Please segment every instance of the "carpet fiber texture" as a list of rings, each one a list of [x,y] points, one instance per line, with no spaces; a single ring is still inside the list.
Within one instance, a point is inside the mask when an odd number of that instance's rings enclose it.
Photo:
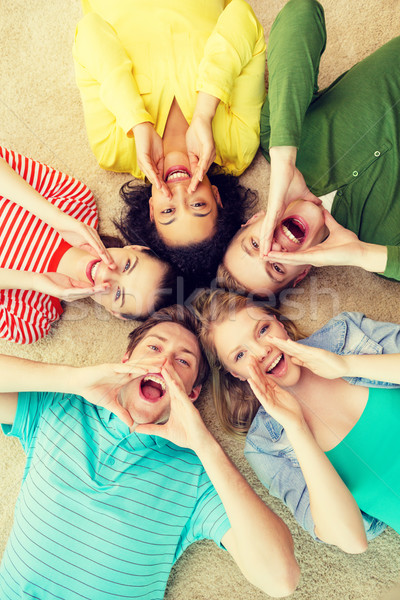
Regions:
[[[79,178],[91,187],[99,207],[101,233],[114,233],[111,219],[117,217],[121,208],[118,189],[130,176],[105,172],[98,166],[88,146],[79,94],[75,85],[71,49],[75,25],[82,14],[79,1],[15,0],[1,3],[0,29],[2,42],[0,78],[0,143]],[[300,529],[281,502],[269,496],[256,479],[243,457],[243,441],[230,440],[218,427],[208,390],[204,391],[198,404],[207,424],[225,449],[266,503],[284,519],[293,533],[296,555],[303,571],[298,590],[291,596],[295,600],[374,600],[380,598],[400,598],[400,591],[392,589],[398,580],[400,564],[400,537],[390,528],[370,544],[367,552],[359,556],[347,556],[336,548],[316,543]],[[284,302],[284,309],[308,335],[342,310],[359,311],[374,319],[400,322],[399,285],[355,268],[326,268],[312,271],[311,276]],[[116,320],[100,308],[93,308],[92,301],[79,301],[68,305],[62,318],[47,338],[27,348],[0,340],[0,352],[37,360],[82,365],[119,360],[123,355],[131,323]],[[324,0],[329,39],[320,70],[320,87],[326,87],[333,79],[397,34],[400,11],[400,0]],[[260,600],[266,596],[246,582],[228,554],[216,548],[211,541],[192,545],[173,569],[166,594],[167,600],[241,600],[245,598]],[[4,549],[12,523],[14,506],[22,478],[24,455],[17,442],[0,435],[0,551]],[[261,206],[265,206],[268,197],[269,167],[259,153],[254,162],[242,177],[242,182],[258,190]],[[283,0],[251,0],[251,4],[265,29],[267,39],[274,18],[284,4]]]

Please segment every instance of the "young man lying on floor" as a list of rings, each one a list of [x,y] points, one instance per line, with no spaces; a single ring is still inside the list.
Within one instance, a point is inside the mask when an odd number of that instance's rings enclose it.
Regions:
[[[0,572],[0,596],[8,600],[24,597],[71,600],[82,599],[161,599],[173,564],[190,544],[199,539],[209,538],[229,551],[246,577],[270,596],[283,596],[292,593],[298,581],[299,569],[293,554],[293,542],[288,528],[257,496],[227,457],[208,430],[193,405],[208,374],[208,366],[199,346],[197,322],[188,310],[181,307],[170,307],[159,311],[131,333],[128,348],[121,365],[100,365],[80,368],[39,363],[7,356],[0,356],[1,383],[0,414],[5,434],[19,438],[27,455],[27,463],[12,530]]]

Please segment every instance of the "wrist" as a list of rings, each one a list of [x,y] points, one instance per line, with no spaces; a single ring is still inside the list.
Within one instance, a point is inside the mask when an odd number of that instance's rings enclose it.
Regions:
[[[360,242],[361,246],[360,260],[357,266],[358,266],[368,271],[378,273],[383,273],[386,268],[388,255],[386,246],[379,245],[365,242]]]
[[[220,101],[219,98],[216,97],[204,92],[198,92],[197,100],[195,108],[193,115],[192,120],[198,117],[211,123],[215,114],[217,108]]]
[[[297,154],[297,147],[293,146],[275,146],[269,148],[269,153],[271,161],[271,164],[275,162],[286,163],[290,164],[295,166]]]

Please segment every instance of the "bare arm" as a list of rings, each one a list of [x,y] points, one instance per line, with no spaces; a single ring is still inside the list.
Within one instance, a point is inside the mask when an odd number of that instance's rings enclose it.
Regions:
[[[311,512],[315,525],[315,533],[322,540],[330,544],[336,545],[347,553],[359,553],[365,551],[367,547],[365,531],[360,511],[352,495],[328,459],[315,440],[304,419],[300,405],[294,397],[287,391],[282,389],[270,380],[263,377],[258,365],[251,366],[251,376],[249,383],[253,391],[267,412],[283,426],[294,449],[305,479],[309,492]]]
[[[291,594],[296,587],[299,575],[299,569],[293,554],[293,543],[289,530],[279,517],[272,512],[255,493],[225,454],[220,446],[207,429],[185,392],[181,381],[171,365],[167,363],[168,372],[164,367],[162,372],[171,396],[171,415],[166,425],[138,425],[136,432],[164,437],[176,444],[194,450],[200,459],[223,504],[231,524],[231,529],[224,535],[222,542],[231,553],[240,568],[249,581],[270,595],[281,596]]]
[[[120,364],[105,364],[87,367],[77,367],[43,363],[0,354],[0,422],[4,424],[12,424],[15,417],[19,392],[61,392],[82,395],[85,399],[94,404],[105,407],[116,415],[130,427],[132,423],[132,419],[128,411],[122,407],[119,401],[119,392],[121,387],[136,377],[144,374],[149,370],[146,365]]]

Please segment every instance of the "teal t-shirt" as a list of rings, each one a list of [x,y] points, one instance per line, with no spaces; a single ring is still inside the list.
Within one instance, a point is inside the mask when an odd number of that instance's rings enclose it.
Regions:
[[[28,598],[75,600],[146,599],[151,600],[162,599],[172,565],[192,542],[208,537],[221,546],[221,539],[230,527],[224,508],[197,455],[190,450],[181,448],[161,438],[130,433],[128,427],[106,409],[92,405],[79,396],[51,393],[21,393],[19,397],[14,426],[2,426],[5,433],[19,438],[27,456],[26,468],[16,507],[14,524],[6,549],[0,572],[0,598],[10,600]]]

